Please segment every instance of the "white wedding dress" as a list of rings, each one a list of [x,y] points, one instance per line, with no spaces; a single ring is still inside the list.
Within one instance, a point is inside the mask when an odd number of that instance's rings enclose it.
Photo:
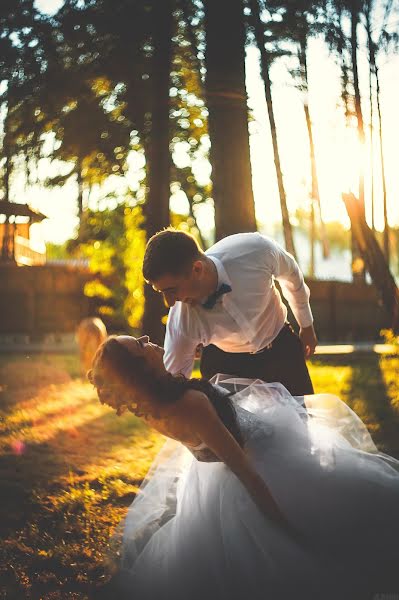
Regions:
[[[237,390],[232,397],[245,449],[287,519],[305,536],[309,543],[303,545],[261,513],[238,478],[221,462],[201,462],[201,449],[191,451],[172,439],[166,442],[129,510],[121,531],[120,576],[128,597],[140,600],[174,599],[179,600],[278,600],[282,599],[331,600],[371,600],[385,594],[399,593],[399,460],[378,451],[363,423],[349,407],[333,395],[323,393],[294,399],[282,385],[217,376],[213,381],[225,390]],[[306,412],[301,404],[305,400]]]

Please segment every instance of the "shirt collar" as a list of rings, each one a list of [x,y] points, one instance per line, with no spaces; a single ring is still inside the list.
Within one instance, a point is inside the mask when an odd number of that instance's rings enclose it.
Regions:
[[[216,268],[217,272],[218,279],[217,288],[215,289],[219,289],[222,284],[224,283],[232,287],[230,278],[229,278],[225,269],[221,261],[217,258],[216,257],[207,255],[209,259],[213,262]]]

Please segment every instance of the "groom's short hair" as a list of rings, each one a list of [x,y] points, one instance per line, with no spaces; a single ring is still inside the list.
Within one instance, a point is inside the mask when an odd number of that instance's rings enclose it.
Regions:
[[[145,281],[154,282],[166,274],[175,275],[182,275],[190,269],[195,260],[200,258],[203,254],[196,240],[191,234],[169,227],[157,233],[149,239],[146,248],[143,263],[143,274]]]

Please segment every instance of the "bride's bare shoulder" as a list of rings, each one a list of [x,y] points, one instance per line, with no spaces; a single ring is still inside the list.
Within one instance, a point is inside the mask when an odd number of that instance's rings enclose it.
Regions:
[[[193,389],[187,389],[182,396],[181,399],[183,403],[189,403],[193,404],[198,403],[202,403],[206,400],[208,400],[208,399],[207,395],[203,392],[199,390]]]
[[[207,396],[204,392],[198,390],[192,389],[187,389],[181,398],[179,402],[180,408],[183,412],[195,413],[199,412],[208,411],[211,406],[210,402]]]

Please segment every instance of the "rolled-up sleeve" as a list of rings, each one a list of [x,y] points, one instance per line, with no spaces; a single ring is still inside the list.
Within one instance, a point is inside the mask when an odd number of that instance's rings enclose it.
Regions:
[[[313,324],[313,317],[309,301],[310,297],[310,291],[304,280],[303,275],[294,257],[285,250],[278,244],[272,240],[268,240],[271,260],[270,268],[273,275],[279,282],[283,296],[286,298],[300,327],[307,327]]]
[[[195,318],[195,314],[188,315],[187,307],[178,302],[170,309],[167,322],[164,349],[164,363],[166,370],[174,375],[181,373],[187,377],[191,377],[197,345],[201,342],[199,332],[199,328]]]

